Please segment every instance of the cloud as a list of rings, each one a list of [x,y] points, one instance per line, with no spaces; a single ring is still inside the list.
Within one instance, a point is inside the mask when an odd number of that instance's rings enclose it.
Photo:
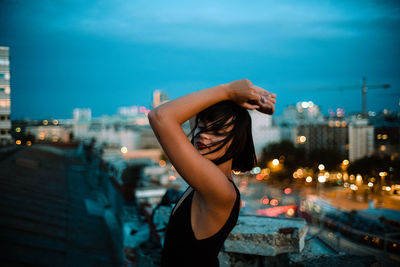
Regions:
[[[399,8],[391,1],[378,2],[374,1],[318,1],[314,0],[304,1],[288,1],[256,0],[249,2],[228,0],[222,1],[205,0],[200,2],[172,0],[168,1],[156,0],[152,1],[140,0],[132,1],[114,0],[81,1],[75,0],[60,0],[56,1],[32,1],[28,7],[17,7],[21,22],[32,20],[40,28],[48,27],[55,31],[72,31],[118,39],[129,42],[152,44],[165,44],[178,47],[234,50],[241,49],[268,51],[275,53],[289,53],[293,43],[306,40],[332,40],[363,37],[377,31],[384,31],[390,35],[396,34],[400,16]]]

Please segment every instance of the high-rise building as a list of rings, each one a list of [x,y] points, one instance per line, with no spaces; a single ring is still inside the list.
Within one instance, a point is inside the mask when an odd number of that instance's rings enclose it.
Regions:
[[[91,113],[91,109],[89,108],[75,108],[73,111],[73,117],[74,121],[90,121],[92,116]]]
[[[10,118],[11,110],[10,85],[10,68],[9,51],[9,47],[0,47],[0,146],[9,144],[12,142],[11,133],[11,122]]]
[[[268,116],[264,114],[257,111],[249,111],[252,121],[252,134],[255,150],[257,157],[260,157],[263,149],[265,147],[269,144],[278,142],[281,140],[280,135],[280,131],[279,127],[274,126],[272,122],[272,116]]]
[[[319,106],[318,106],[311,101],[303,101],[298,103],[295,105],[290,105],[285,108],[281,116],[275,116],[275,122],[280,128],[281,139],[290,141],[296,143],[298,138],[299,132],[298,126],[305,125],[306,127],[309,125],[315,125],[326,124],[326,121],[321,113]]]
[[[349,126],[349,161],[353,161],[363,157],[372,155],[374,151],[374,127],[368,124],[368,120],[360,118],[353,118]]]
[[[153,99],[152,108],[154,108],[168,101],[169,99],[168,95],[164,92],[160,90],[155,90],[153,93]]]
[[[345,156],[347,156],[348,132],[348,126],[346,121],[342,118],[336,118],[338,117],[325,120],[326,121],[313,124],[309,123],[309,124],[298,125],[296,128],[296,145],[304,147],[306,153],[310,153],[312,151],[316,149],[330,149],[337,150]]]
[[[399,158],[400,150],[400,113],[391,112],[387,110],[382,111],[369,117],[370,122],[374,127],[375,149],[375,153],[382,156],[387,155],[393,159],[395,158]]]

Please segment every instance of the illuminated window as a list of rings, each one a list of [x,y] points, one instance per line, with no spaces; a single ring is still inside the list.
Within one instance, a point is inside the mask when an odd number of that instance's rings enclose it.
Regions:
[[[0,58],[0,65],[9,65],[9,60],[8,59]]]
[[[0,99],[0,108],[9,108],[10,106],[10,99]]]
[[[8,79],[10,79],[10,75],[7,71],[6,73],[0,73],[0,79],[10,80]]]

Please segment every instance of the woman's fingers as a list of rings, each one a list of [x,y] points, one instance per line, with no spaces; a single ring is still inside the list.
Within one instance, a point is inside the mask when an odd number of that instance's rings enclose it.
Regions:
[[[276,98],[276,94],[270,92],[258,86],[254,85],[250,87],[252,87],[260,96],[263,96],[274,99]]]
[[[270,92],[258,86],[254,85],[247,79],[241,79],[243,80],[234,81],[228,84],[227,83],[231,96],[231,100],[235,102],[244,108],[253,110],[256,109],[264,113],[268,114],[272,114],[274,111],[274,105],[276,102],[276,94]]]
[[[243,107],[250,110],[257,110],[261,108],[259,105],[249,104],[251,103],[246,102],[242,104]]]
[[[257,110],[263,113],[271,115],[274,113],[275,109],[275,104],[276,100],[274,98],[268,97],[263,96],[261,99],[259,104],[260,108],[258,109]]]

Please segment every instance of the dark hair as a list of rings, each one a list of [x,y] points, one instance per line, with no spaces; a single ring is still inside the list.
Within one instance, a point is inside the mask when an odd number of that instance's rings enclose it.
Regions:
[[[255,153],[251,129],[251,118],[247,110],[231,101],[223,101],[209,107],[197,114],[194,127],[191,132],[193,145],[195,135],[193,134],[200,122],[204,122],[204,127],[201,127],[200,131],[196,133],[196,136],[204,132],[212,132],[217,135],[221,135],[221,130],[234,126],[230,131],[223,134],[225,137],[224,139],[211,145],[215,149],[205,154],[209,154],[219,150],[231,140],[233,140],[226,152],[223,156],[212,161],[217,165],[218,165],[232,159],[232,169],[236,171],[247,171],[252,169],[255,165],[257,161]]]

